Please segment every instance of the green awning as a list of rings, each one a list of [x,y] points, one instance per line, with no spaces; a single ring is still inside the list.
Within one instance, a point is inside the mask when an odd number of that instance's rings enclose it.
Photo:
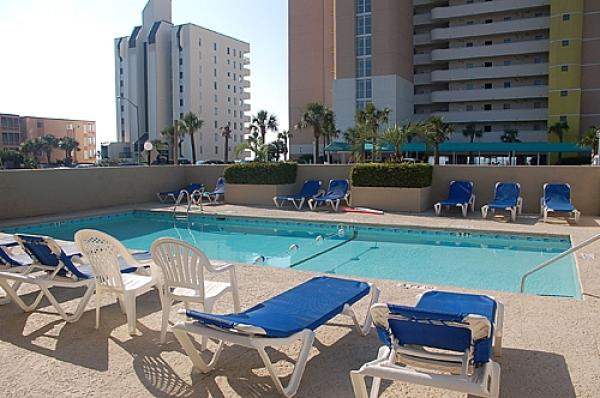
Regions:
[[[446,154],[455,153],[507,154],[513,152],[519,154],[572,153],[583,153],[587,154],[591,153],[591,147],[582,147],[574,143],[489,143],[460,143],[448,142],[440,145],[440,153]],[[350,144],[343,142],[334,142],[325,148],[325,152],[351,152],[352,148]],[[402,146],[402,152],[425,152],[427,148],[425,144],[421,143],[410,143]],[[383,144],[379,147],[381,152],[394,152],[394,146],[387,144]],[[373,150],[373,144],[365,143],[365,151],[369,152]]]

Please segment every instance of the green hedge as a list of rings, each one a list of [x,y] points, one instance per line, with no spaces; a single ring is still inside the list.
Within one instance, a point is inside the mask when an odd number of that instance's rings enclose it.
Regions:
[[[431,186],[432,182],[433,168],[430,164],[385,163],[381,164],[372,163],[374,164],[357,164],[352,168],[351,175],[352,185],[359,187],[390,187],[419,188]]]
[[[224,174],[227,183],[234,184],[276,185],[283,184],[292,184],[296,182],[297,164],[289,162],[284,163],[280,162],[274,162],[272,163],[254,163],[236,164],[226,168]]]

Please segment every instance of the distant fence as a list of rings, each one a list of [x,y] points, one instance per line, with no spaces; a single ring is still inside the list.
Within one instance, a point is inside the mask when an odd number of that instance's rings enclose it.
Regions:
[[[217,178],[223,174],[224,165],[205,165],[201,166],[120,167],[107,168],[44,170],[16,170],[0,171],[0,219],[8,219],[46,215],[65,214],[75,211],[89,210],[121,205],[133,205],[155,200],[156,192],[176,189],[193,182],[205,184],[209,190],[213,188]],[[537,213],[544,182],[566,182],[571,185],[574,204],[586,215],[600,215],[600,167],[572,166],[522,166],[506,167],[484,166],[435,166],[432,190],[432,201],[446,196],[449,182],[453,180],[473,180],[478,207],[492,200],[494,186],[497,181],[515,181],[521,183],[525,212]],[[295,190],[299,189],[305,179],[321,179],[326,185],[330,179],[349,178],[351,165],[299,165]]]

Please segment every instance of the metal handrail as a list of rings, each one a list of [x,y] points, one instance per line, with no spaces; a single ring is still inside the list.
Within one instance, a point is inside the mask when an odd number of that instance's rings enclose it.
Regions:
[[[541,264],[524,274],[521,280],[520,292],[524,294],[525,288],[525,284],[527,279],[530,275],[539,271],[544,268],[581,249],[599,240],[600,240],[600,233],[591,237],[568,250],[552,258]]]

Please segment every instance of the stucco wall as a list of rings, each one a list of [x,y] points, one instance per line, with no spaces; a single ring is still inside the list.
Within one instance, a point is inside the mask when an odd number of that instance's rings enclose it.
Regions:
[[[123,167],[118,168],[69,169],[50,170],[16,170],[0,171],[0,219],[8,219],[33,216],[61,214],[70,212],[153,201],[157,192],[181,188],[185,182],[185,168],[163,167]]]

